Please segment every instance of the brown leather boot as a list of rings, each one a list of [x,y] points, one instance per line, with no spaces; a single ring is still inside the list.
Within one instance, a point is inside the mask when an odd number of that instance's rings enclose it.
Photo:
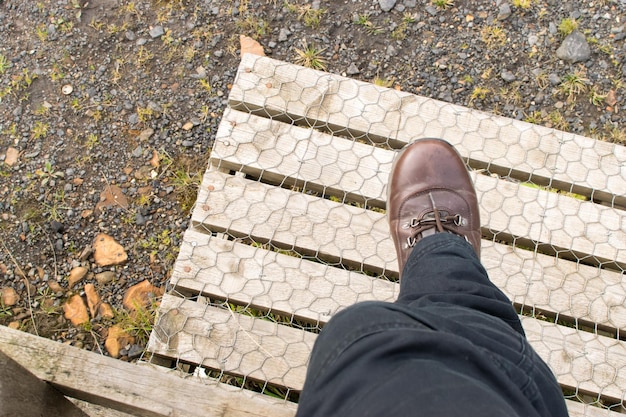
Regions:
[[[464,237],[472,246],[479,257],[481,240],[479,210],[474,186],[465,165],[457,151],[446,141],[439,139],[421,139],[405,147],[395,159],[389,178],[388,187],[387,212],[391,235],[395,245],[401,275],[411,250],[421,238],[438,232],[450,232]]]

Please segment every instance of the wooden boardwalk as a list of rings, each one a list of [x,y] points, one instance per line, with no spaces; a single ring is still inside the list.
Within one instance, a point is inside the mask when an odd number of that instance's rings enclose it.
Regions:
[[[164,297],[148,349],[157,357],[183,367],[245,382],[254,381],[268,393],[297,392],[303,386],[308,358],[318,331],[337,311],[362,300],[394,300],[398,293],[396,257],[384,212],[387,180],[396,149],[420,137],[441,137],[454,144],[471,168],[480,204],[483,236],[482,259],[492,280],[515,302],[531,344],[550,366],[565,389],[571,416],[601,416],[617,414],[626,395],[626,343],[621,329],[626,329],[626,148],[513,120],[253,55],[244,55],[219,129],[209,163],[171,281],[171,291]],[[273,405],[275,415],[293,415],[297,406],[287,399]]]

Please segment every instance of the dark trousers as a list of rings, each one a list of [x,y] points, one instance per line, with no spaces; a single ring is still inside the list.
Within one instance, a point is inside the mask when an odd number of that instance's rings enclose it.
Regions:
[[[403,272],[398,300],[394,303],[366,302],[354,305],[337,314],[323,329],[313,349],[298,409],[298,416],[519,416],[523,417],[538,416],[554,417],[567,416],[563,395],[552,373],[527,342],[518,317],[510,301],[489,279],[485,270],[469,244],[457,235],[442,233],[421,239],[413,250]]]

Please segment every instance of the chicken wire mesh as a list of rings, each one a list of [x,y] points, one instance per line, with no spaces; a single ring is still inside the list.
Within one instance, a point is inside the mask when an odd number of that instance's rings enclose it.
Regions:
[[[155,358],[168,358],[185,371],[295,402],[304,381],[308,356],[318,333],[334,313],[362,300],[394,300],[398,293],[396,256],[385,216],[386,184],[396,150],[419,137],[442,137],[454,145],[468,164],[479,198],[483,237],[482,260],[492,280],[510,297],[522,317],[530,342],[555,372],[567,398],[592,405],[593,413],[607,409],[621,413],[626,384],[626,347],[624,341],[626,287],[623,282],[626,259],[626,167],[626,151],[622,147],[316,71],[265,58],[244,55],[192,215],[192,225],[184,238],[171,280],[169,294],[164,297],[149,347]]]

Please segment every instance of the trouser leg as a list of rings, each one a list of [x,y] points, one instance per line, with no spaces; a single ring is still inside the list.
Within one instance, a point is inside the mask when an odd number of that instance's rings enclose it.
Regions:
[[[392,413],[436,416],[451,415],[567,416],[562,394],[551,372],[526,341],[520,323],[508,299],[491,283],[468,243],[454,235],[440,234],[419,241],[405,266],[399,299],[396,303],[369,302],[355,305],[336,315],[322,331],[313,350],[300,403],[299,415],[388,415]]]

